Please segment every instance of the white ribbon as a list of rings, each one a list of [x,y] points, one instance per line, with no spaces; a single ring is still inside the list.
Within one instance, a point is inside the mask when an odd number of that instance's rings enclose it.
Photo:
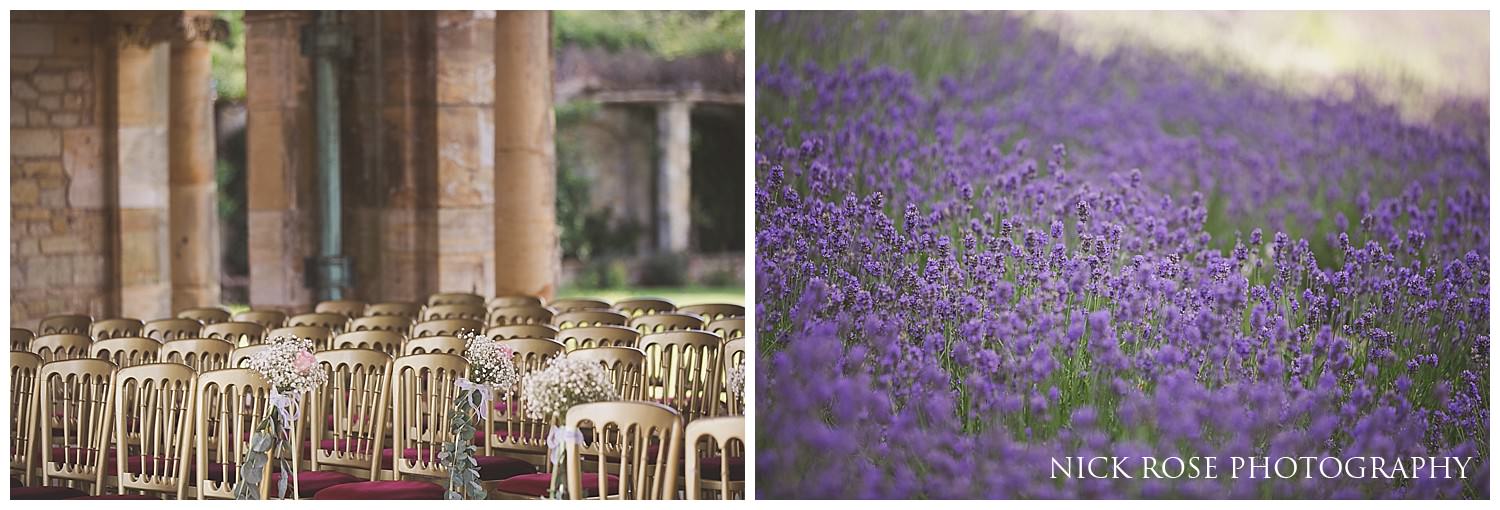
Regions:
[[[465,378],[460,377],[455,380],[455,385],[458,390],[466,390],[479,393],[480,399],[478,406],[480,410],[480,417],[488,416],[486,411],[482,411],[489,409],[492,387],[488,384],[484,384],[474,383]]]
[[[579,429],[568,426],[553,426],[547,438],[547,443],[552,463],[557,465],[562,461],[565,451],[566,444],[578,444],[583,442],[584,438]]]
[[[268,404],[274,407],[282,419],[282,429],[290,431],[294,429],[296,421],[300,415],[300,393],[293,393],[289,395],[280,393],[279,390],[273,390],[269,396]]]

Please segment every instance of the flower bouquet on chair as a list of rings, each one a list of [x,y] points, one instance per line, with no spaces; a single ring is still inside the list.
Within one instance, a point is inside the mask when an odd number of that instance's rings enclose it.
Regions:
[[[567,495],[561,476],[565,470],[566,446],[583,442],[583,435],[578,429],[568,426],[564,420],[568,409],[579,404],[612,400],[616,399],[616,391],[611,380],[601,364],[569,358],[564,355],[553,359],[541,370],[530,374],[523,384],[522,391],[526,414],[533,419],[547,419],[552,426],[547,438],[550,462],[552,466],[549,496],[554,499],[566,499]]]
[[[294,494],[297,488],[297,470],[290,464],[291,436],[301,412],[302,396],[327,380],[328,374],[318,363],[313,354],[313,340],[282,336],[267,340],[268,348],[254,354],[249,360],[250,368],[267,380],[272,388],[265,416],[259,422],[250,440],[250,444],[241,465],[242,472],[234,493],[236,499],[258,499],[262,470],[269,469],[270,459],[274,456],[281,463],[282,476],[278,483],[278,497],[285,499],[288,487],[287,479],[291,478]]]
[[[486,492],[482,485],[475,456],[476,446],[469,443],[477,431],[475,419],[489,420],[490,399],[495,389],[512,387],[519,378],[512,350],[475,332],[462,333],[466,346],[464,354],[470,369],[470,378],[460,378],[455,381],[456,393],[450,413],[451,441],[445,444],[439,456],[449,471],[449,482],[445,498],[450,500],[473,499],[486,499]]]

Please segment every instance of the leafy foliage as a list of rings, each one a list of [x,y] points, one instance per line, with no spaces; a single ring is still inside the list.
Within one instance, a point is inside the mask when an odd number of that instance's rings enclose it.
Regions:
[[[554,16],[554,33],[559,45],[572,44],[591,47],[601,47],[615,51],[627,49],[645,50],[668,58],[726,51],[742,51],[744,43],[744,25],[743,10],[723,11],[555,11]]]
[[[211,46],[212,66],[211,73],[214,80],[218,98],[225,101],[243,101],[246,95],[245,44],[245,27],[243,19],[244,11],[218,11],[217,16],[228,23],[229,33],[226,40],[216,42]]]
[[[452,441],[444,444],[439,454],[439,458],[449,472],[449,481],[445,498],[449,500],[485,500],[487,495],[481,481],[475,456],[478,448],[470,442],[476,431],[474,420],[476,412],[484,397],[476,390],[463,389],[459,391],[449,414]]]

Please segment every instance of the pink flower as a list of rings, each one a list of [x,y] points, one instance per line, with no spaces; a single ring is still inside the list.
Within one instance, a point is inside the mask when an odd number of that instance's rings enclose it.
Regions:
[[[303,350],[298,352],[293,363],[293,367],[297,372],[302,373],[307,372],[316,365],[316,360],[314,356],[311,352]]]
[[[497,348],[503,359],[508,359],[514,356],[514,352],[512,349],[505,345],[501,345],[501,342],[496,342]]]

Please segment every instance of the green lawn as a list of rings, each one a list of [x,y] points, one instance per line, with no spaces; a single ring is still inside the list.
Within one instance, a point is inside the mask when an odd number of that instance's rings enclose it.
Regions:
[[[602,289],[598,288],[564,287],[558,294],[558,298],[585,297],[596,298],[612,302],[631,297],[655,297],[667,299],[678,305],[712,303],[745,304],[744,287],[732,286],[716,287],[686,286],[688,287],[642,287]]]

